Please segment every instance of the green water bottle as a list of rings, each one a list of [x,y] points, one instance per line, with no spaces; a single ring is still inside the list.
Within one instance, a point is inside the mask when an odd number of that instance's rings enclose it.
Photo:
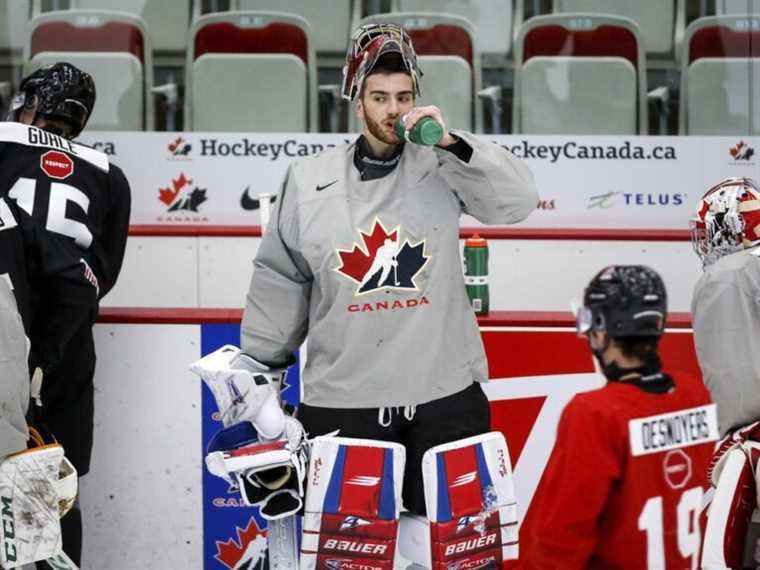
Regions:
[[[412,129],[407,134],[405,128],[404,117],[399,118],[395,125],[396,134],[401,138],[413,143],[426,146],[434,146],[440,141],[444,134],[442,125],[430,116],[425,116],[418,120]]]
[[[487,240],[476,234],[465,241],[464,250],[464,275],[467,294],[469,298],[474,311],[478,315],[488,314],[489,310],[488,260],[488,247]]]

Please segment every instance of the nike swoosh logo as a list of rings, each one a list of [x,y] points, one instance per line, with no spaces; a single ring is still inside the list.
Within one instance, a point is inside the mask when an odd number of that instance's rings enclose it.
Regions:
[[[249,192],[250,188],[248,185],[241,196],[240,202],[242,209],[250,211],[259,209],[261,205],[260,200],[250,197]],[[272,196],[270,201],[274,202],[277,196]]]
[[[339,180],[334,180],[334,181],[322,186],[318,185],[316,187],[316,191],[319,192],[337,183],[338,181]]]

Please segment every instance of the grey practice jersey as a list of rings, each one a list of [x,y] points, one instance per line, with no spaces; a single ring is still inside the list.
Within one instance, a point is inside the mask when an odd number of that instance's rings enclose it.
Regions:
[[[353,161],[354,143],[291,163],[279,195],[277,206],[257,254],[242,325],[242,350],[261,361],[274,364],[284,363],[308,336],[307,360],[303,376],[304,402],[310,405],[343,408],[366,408],[420,404],[456,393],[474,382],[487,380],[487,365],[477,323],[465,291],[459,247],[459,217],[463,211],[488,224],[506,224],[521,221],[536,207],[538,197],[531,172],[523,162],[495,144],[480,141],[468,133],[455,132],[474,149],[467,164],[447,150],[406,144],[397,167],[383,178],[361,181]]]
[[[760,351],[757,347],[760,331],[760,248],[756,247],[725,256],[707,268],[695,287],[692,305],[694,331],[697,354],[705,383],[717,405],[719,428],[723,434],[731,428],[745,425],[760,418]]]
[[[28,436],[27,426],[25,418],[29,400],[30,384],[27,360],[27,342],[21,317],[17,309],[16,300],[10,285],[10,280],[0,275],[0,408],[0,460],[6,455],[26,449]]]

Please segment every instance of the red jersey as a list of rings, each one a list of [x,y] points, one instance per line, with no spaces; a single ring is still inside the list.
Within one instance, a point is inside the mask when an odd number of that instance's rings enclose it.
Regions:
[[[707,469],[718,433],[715,407],[701,381],[689,375],[680,374],[672,378],[676,387],[665,393],[651,393],[629,383],[611,382],[600,389],[576,395],[565,408],[559,423],[556,443],[534,502],[527,514],[519,536],[523,547],[520,565],[525,568],[562,569],[582,568],[611,569],[698,568],[701,541],[700,515],[703,495],[708,488]]]

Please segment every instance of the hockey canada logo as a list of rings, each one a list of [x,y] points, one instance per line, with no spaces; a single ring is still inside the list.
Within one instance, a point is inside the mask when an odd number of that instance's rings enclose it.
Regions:
[[[186,141],[182,137],[178,137],[172,141],[167,145],[167,149],[173,158],[174,157],[179,158],[183,157],[187,157],[192,149],[192,145]]]
[[[388,232],[378,218],[369,234],[361,232],[362,244],[354,244],[353,250],[337,250],[340,265],[335,270],[357,284],[356,296],[384,289],[420,291],[414,280],[430,258],[425,255],[425,239],[413,244],[407,239],[402,242],[400,225]]]
[[[236,526],[237,542],[233,537],[226,541],[216,541],[217,553],[214,558],[228,569],[265,570],[267,566],[267,531],[262,531],[258,526],[254,518],[250,517],[245,530]]]
[[[198,213],[200,206],[207,201],[207,189],[193,183],[193,180],[181,173],[178,178],[172,180],[170,186],[159,188],[158,199],[167,206],[167,215],[158,217],[158,221],[175,222],[207,222],[209,218]]]
[[[744,141],[741,141],[734,146],[730,147],[729,151],[734,163],[750,163],[751,160],[755,153],[754,148],[748,146]]]

